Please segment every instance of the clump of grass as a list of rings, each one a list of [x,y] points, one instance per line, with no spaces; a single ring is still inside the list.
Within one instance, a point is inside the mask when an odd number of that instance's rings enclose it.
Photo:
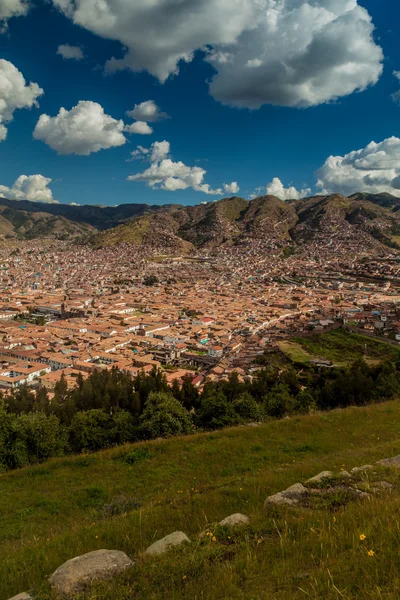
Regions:
[[[128,512],[131,512],[132,510],[136,510],[140,507],[140,503],[136,498],[132,496],[128,496],[124,494],[120,494],[120,495],[113,499],[111,502],[104,505],[101,510],[101,517],[103,518],[112,517],[118,515],[122,515],[126,516]]]
[[[130,450],[130,451],[116,455],[114,458],[116,460],[121,460],[130,465],[138,464],[137,463],[148,459],[151,455],[151,453],[147,447],[138,447],[140,448]]]

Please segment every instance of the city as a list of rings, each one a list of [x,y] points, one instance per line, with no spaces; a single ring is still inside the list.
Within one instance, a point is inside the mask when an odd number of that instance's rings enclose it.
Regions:
[[[79,372],[84,378],[95,370],[118,368],[135,375],[141,370],[148,373],[155,367],[165,370],[168,382],[188,376],[200,390],[207,382],[227,379],[232,372],[248,378],[260,368],[260,358],[271,352],[281,352],[287,341],[294,337],[344,327],[396,343],[400,340],[400,258],[395,251],[388,250],[385,257],[346,260],[348,252],[341,254],[328,242],[326,252],[318,241],[318,258],[309,258],[316,253],[311,247],[283,260],[278,248],[266,258],[264,251],[258,252],[258,243],[218,251],[205,251],[189,256],[163,256],[134,245],[125,244],[99,249],[49,239],[20,242],[4,242],[0,248],[0,346],[1,364],[0,387],[3,394],[23,384],[36,388],[43,385],[50,394],[63,373],[72,387]]]

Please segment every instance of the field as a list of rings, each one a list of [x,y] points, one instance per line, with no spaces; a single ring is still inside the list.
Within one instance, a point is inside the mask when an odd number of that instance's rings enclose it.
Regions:
[[[329,332],[317,333],[308,337],[295,337],[288,341],[283,341],[279,343],[280,350],[294,363],[306,363],[313,359],[326,359],[338,366],[346,366],[361,358],[371,365],[376,364],[384,360],[390,360],[395,362],[400,360],[400,347],[384,340],[380,340],[365,335],[354,333],[344,329],[336,329]]]
[[[4,600],[19,592],[31,589],[38,600],[53,599],[45,579],[64,561],[83,553],[100,548],[121,549],[136,560],[136,565],[130,573],[107,583],[94,586],[83,597],[88,600],[149,600],[274,599],[398,599],[400,586],[400,520],[399,515],[400,471],[385,468],[376,477],[394,483],[393,492],[374,495],[372,499],[343,502],[339,497],[317,508],[262,507],[266,497],[323,470],[348,469],[400,453],[400,400],[386,403],[270,422],[256,427],[238,427],[214,433],[127,446],[94,454],[53,460],[45,464],[0,475],[0,599]],[[156,559],[145,559],[139,555],[152,542],[176,530],[182,530],[193,540],[192,544]],[[250,515],[251,525],[243,531],[231,532],[215,528],[213,524],[235,511]],[[200,540],[198,536],[208,525],[217,540]]]
[[[284,353],[287,358],[294,363],[307,363],[312,359],[317,357],[312,355],[303,348],[301,344],[295,341],[291,340],[286,340],[278,343],[279,349]]]

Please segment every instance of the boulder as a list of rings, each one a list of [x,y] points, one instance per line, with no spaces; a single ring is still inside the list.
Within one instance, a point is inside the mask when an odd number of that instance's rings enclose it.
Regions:
[[[190,543],[189,539],[184,532],[177,531],[177,532],[172,533],[161,539],[157,541],[147,548],[145,552],[146,555],[159,555],[163,554],[168,551],[171,547],[179,546],[184,543]]]
[[[372,465],[364,465],[360,467],[354,467],[351,471],[352,474],[356,474],[369,471],[373,471],[375,467]]]
[[[372,498],[372,495],[369,493],[365,491],[357,489],[354,489],[354,491],[358,499],[368,499]]]
[[[50,584],[59,596],[73,596],[83,590],[90,584],[95,581],[108,579],[131,568],[134,564],[124,552],[113,550],[108,550],[102,549],[85,554],[74,558],[61,565],[51,576],[49,580]]]
[[[400,468],[400,455],[397,455],[397,456],[389,458],[384,459],[377,461],[377,464],[382,466],[386,466]]]
[[[327,479],[331,479],[333,477],[333,473],[330,471],[324,471],[309,479],[304,483],[308,484],[312,484],[319,483]]]
[[[343,479],[351,479],[352,475],[347,471],[344,470],[339,473],[339,477]]]
[[[10,600],[33,600],[32,596],[25,592],[23,592],[9,599]]]
[[[249,524],[250,520],[248,516],[239,513],[235,513],[227,517],[220,522],[219,525],[222,526],[230,527],[241,526]]]
[[[290,506],[298,504],[300,500],[309,494],[309,490],[300,483],[296,483],[285,490],[268,497],[265,501],[264,506],[268,504],[284,505],[288,505]]]
[[[385,481],[380,481],[376,482],[373,482],[373,487],[371,487],[371,490],[374,491],[391,490],[393,487],[393,485]]]

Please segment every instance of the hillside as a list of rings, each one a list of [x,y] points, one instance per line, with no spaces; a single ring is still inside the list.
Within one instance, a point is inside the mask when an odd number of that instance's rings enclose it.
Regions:
[[[112,245],[126,241],[152,246],[156,238],[161,239],[165,251],[172,251],[181,245],[178,239],[188,241],[190,245],[181,247],[185,252],[195,248],[212,249],[260,240],[268,247],[285,246],[294,242],[300,246],[316,244],[320,247],[332,245],[333,241],[339,241],[350,250],[362,249],[374,254],[383,254],[386,247],[399,248],[398,235],[400,231],[400,214],[375,203],[373,199],[346,198],[337,194],[324,197],[317,197],[291,202],[284,202],[273,196],[263,196],[250,201],[235,197],[191,207],[164,207],[152,214],[146,213],[114,229],[109,230],[94,237],[93,244],[98,247]],[[150,234],[141,235],[143,229]]]
[[[389,248],[400,249],[400,200],[388,194],[369,195],[360,193],[348,198],[335,194],[328,196],[317,196],[302,200],[285,202],[273,196],[262,196],[250,201],[237,197],[228,198],[194,206],[185,206],[174,204],[162,206],[151,206],[144,204],[130,204],[113,207],[89,206],[79,206],[0,200],[0,236],[27,239],[46,237],[71,238],[92,235],[91,244],[98,248],[127,242],[171,253],[187,253],[197,248],[209,250],[261,241],[266,249],[296,245],[300,247],[315,244],[322,248],[338,241],[350,250],[361,248],[373,254],[382,254]]]
[[[350,196],[351,200],[367,201],[392,210],[395,212],[400,209],[400,198],[392,195],[388,193],[380,193],[376,194],[366,193],[357,193]]]
[[[32,590],[38,600],[53,599],[45,580],[61,563],[75,556],[100,548],[121,549],[137,562],[132,571],[109,582],[95,586],[86,594],[75,598],[131,599],[154,600],[167,598],[215,600],[224,599],[285,600],[309,598],[379,599],[398,599],[400,557],[399,553],[398,504],[400,497],[400,471],[395,468],[375,467],[376,474],[368,472],[354,476],[358,486],[368,492],[378,487],[373,481],[384,480],[394,486],[390,491],[379,491],[364,499],[353,500],[341,490],[322,492],[319,502],[297,507],[263,506],[266,497],[325,470],[347,470],[400,453],[400,401],[394,401],[362,408],[354,408],[272,422],[255,427],[234,428],[214,433],[138,444],[85,456],[53,460],[44,465],[0,475],[0,597],[5,599],[24,590]],[[152,542],[175,530],[183,530],[194,543],[160,557],[145,558],[139,554]],[[250,526],[234,531],[216,527],[215,523],[235,511],[250,515]],[[198,535],[207,528],[215,535],[199,541]]]
[[[17,211],[25,211],[29,213],[40,213],[45,212],[54,216],[63,217],[69,220],[80,223],[84,223],[100,230],[114,227],[138,215],[142,214],[146,211],[156,211],[160,207],[143,204],[126,204],[115,206],[86,205],[48,204],[37,202],[13,200],[8,200],[4,198],[0,198],[0,205],[10,208]]]
[[[57,216],[47,213],[47,206],[41,205],[41,212],[34,212],[26,210],[18,210],[13,207],[0,205],[0,235],[7,239],[31,239],[48,237],[65,240],[83,236],[87,237],[96,232],[95,228],[85,223],[70,220],[61,216]]]

